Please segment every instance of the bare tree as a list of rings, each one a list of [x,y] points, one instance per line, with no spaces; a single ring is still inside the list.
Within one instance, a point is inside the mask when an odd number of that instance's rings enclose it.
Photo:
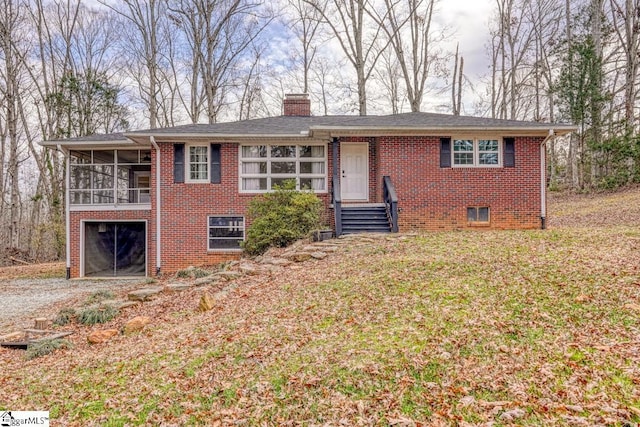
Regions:
[[[406,92],[402,86],[403,78],[402,71],[396,54],[388,49],[381,56],[379,64],[376,68],[376,80],[383,89],[383,97],[390,105],[392,114],[399,114],[402,110],[402,98],[406,98]]]
[[[533,41],[533,32],[526,6],[527,0],[496,0],[496,17],[498,28],[492,31],[491,57],[492,61],[492,103],[491,108],[493,117],[508,119],[527,119],[530,112],[531,100],[529,96],[525,96],[525,90],[529,85],[528,79],[532,72],[530,53]]]
[[[624,117],[627,133],[631,133],[636,125],[636,119],[635,108],[638,95],[638,82],[640,42],[640,2],[637,0],[610,0],[612,26],[618,42],[618,45],[623,53],[624,57],[623,67],[624,71]]]
[[[245,76],[242,90],[239,102],[239,109],[238,120],[246,120],[259,117],[263,115],[267,112],[262,94],[262,82],[261,61],[263,52],[260,47],[254,47],[249,70]]]
[[[438,0],[407,0],[407,2],[399,2],[392,0],[384,0],[384,8],[379,11],[371,7],[367,10],[374,20],[384,31],[389,40],[400,66],[409,103],[413,112],[420,111],[422,102],[427,86],[427,80],[434,71],[444,70],[444,63],[451,57],[437,46],[447,38],[446,30],[436,31],[433,26],[433,18]]]
[[[456,47],[452,85],[452,111],[455,116],[459,116],[461,111],[461,104],[462,88],[463,78],[464,58],[461,56],[459,56],[459,44]]]
[[[556,118],[554,79],[557,68],[554,63],[558,57],[561,44],[558,40],[561,38],[562,22],[564,10],[558,7],[556,0],[532,0],[529,4],[529,10],[533,32],[535,51],[533,70],[535,104],[534,109],[533,120],[554,122]],[[547,148],[550,182],[555,188],[558,180],[558,155],[555,139],[551,139]]]
[[[172,20],[185,37],[186,43],[187,68],[192,71],[189,78],[190,95],[183,100],[190,99],[189,115],[192,122],[197,122],[201,113],[201,98],[206,108],[206,116],[209,123],[215,123],[222,108],[226,106],[227,93],[237,85],[238,66],[242,57],[272,19],[259,2],[235,0],[179,0],[171,4]]]
[[[338,42],[349,62],[353,67],[356,74],[358,101],[358,108],[360,115],[367,115],[367,96],[366,85],[374,70],[377,62],[391,40],[382,41],[380,35],[383,30],[380,26],[372,25],[368,18],[370,16],[368,10],[371,6],[369,0],[303,0],[315,8],[322,18],[324,24],[328,26]]]
[[[126,55],[129,61],[142,60],[144,65],[144,73],[135,72],[131,75],[137,80],[139,89],[148,109],[150,127],[155,129],[158,125],[159,66],[160,54],[159,37],[158,33],[161,20],[166,13],[166,0],[147,0],[143,1],[131,0],[120,0],[116,6],[111,1],[99,0],[102,4],[115,12],[133,26],[126,25],[122,26],[123,31],[128,28],[132,28],[134,32],[129,32],[130,37],[126,37],[122,41],[127,45],[126,50],[133,54]]]
[[[291,14],[289,18],[289,27],[296,38],[300,45],[301,53],[302,79],[302,93],[309,93],[311,68],[318,49],[318,37],[321,24],[321,17],[318,10],[303,0],[288,0],[288,5],[292,7],[286,10],[291,10]]]
[[[0,96],[3,113],[1,117],[0,136],[2,163],[7,165],[6,170],[2,170],[3,179],[2,186],[3,197],[0,217],[6,225],[5,241],[10,250],[20,249],[20,223],[21,213],[20,182],[19,169],[23,159],[20,158],[20,110],[19,99],[23,85],[22,81],[24,70],[20,58],[25,55],[21,51],[25,35],[25,3],[9,0],[1,0],[0,5],[0,56],[2,63],[0,70]],[[5,206],[8,206],[8,218],[5,220]]]

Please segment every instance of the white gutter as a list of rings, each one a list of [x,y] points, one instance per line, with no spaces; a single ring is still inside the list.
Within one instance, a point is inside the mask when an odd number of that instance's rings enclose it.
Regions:
[[[176,140],[180,141],[187,138],[224,139],[248,139],[281,138],[301,138],[301,133],[284,133],[280,134],[276,133],[265,134],[259,133],[254,134],[248,133],[240,134],[234,133],[212,132],[214,133],[203,132],[199,133],[195,132],[187,133],[163,133],[159,132],[153,133],[139,132],[141,133],[131,133],[125,134],[126,137],[131,139],[148,137],[154,136],[162,141],[167,140],[167,141]]]
[[[70,160],[69,151],[65,149],[58,143],[57,149],[63,153],[65,157],[65,241],[66,263],[66,280],[70,279],[71,260],[70,227],[70,196],[69,192],[70,172]]]
[[[71,146],[76,149],[81,149],[86,147],[87,149],[104,148],[113,148],[115,145],[128,146],[136,144],[132,140],[126,139],[121,140],[101,141],[73,141],[65,140],[43,141],[39,143],[41,145],[45,147],[60,147],[62,143],[66,146]]]
[[[398,135],[402,136],[409,135],[447,135],[449,134],[460,135],[484,133],[497,134],[508,134],[512,136],[542,136],[547,134],[548,128],[539,126],[535,127],[517,126],[512,127],[496,126],[434,126],[418,127],[410,126],[382,127],[374,126],[370,127],[358,126],[325,126],[317,125],[308,127],[311,134],[327,134],[331,136],[394,136]],[[570,133],[576,129],[575,126],[563,125],[554,126],[555,131],[559,135]]]
[[[154,135],[149,137],[149,138],[152,145],[156,151],[156,199],[155,203],[156,209],[156,275],[159,276],[162,262],[161,259],[161,155],[159,147],[155,141]]]
[[[548,141],[555,137],[554,129],[549,129],[548,135],[545,138],[540,145],[540,170],[541,176],[540,180],[541,202],[541,211],[540,215],[541,223],[541,228],[546,230],[546,145]]]

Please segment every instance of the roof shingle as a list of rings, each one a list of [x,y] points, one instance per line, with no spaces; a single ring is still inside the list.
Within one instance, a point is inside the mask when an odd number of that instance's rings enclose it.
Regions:
[[[364,132],[368,129],[381,131],[385,129],[401,131],[434,131],[446,129],[475,130],[479,129],[498,130],[524,130],[542,132],[553,128],[565,133],[572,131],[574,127],[569,125],[498,119],[419,112],[391,115],[369,116],[342,115],[338,116],[282,116],[222,123],[206,124],[190,124],[171,127],[83,137],[57,141],[47,141],[42,145],[54,145],[58,143],[65,145],[80,145],[84,143],[112,143],[123,142],[129,139],[140,139],[149,136],[163,137],[184,136],[220,137],[229,136],[241,137],[280,136],[306,136],[308,132],[322,131],[357,130]]]

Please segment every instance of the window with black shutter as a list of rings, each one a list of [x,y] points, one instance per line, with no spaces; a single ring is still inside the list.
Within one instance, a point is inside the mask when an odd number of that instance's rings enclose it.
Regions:
[[[451,138],[441,138],[440,143],[440,168],[451,168]]]
[[[211,159],[210,164],[211,162],[210,171],[210,183],[217,184],[221,183],[221,144],[211,144],[211,151],[210,155]]]
[[[515,167],[515,138],[511,137],[504,137],[504,157],[503,161],[504,167]]]
[[[184,165],[185,157],[185,144],[174,144],[174,183],[184,183],[185,179],[185,163]]]

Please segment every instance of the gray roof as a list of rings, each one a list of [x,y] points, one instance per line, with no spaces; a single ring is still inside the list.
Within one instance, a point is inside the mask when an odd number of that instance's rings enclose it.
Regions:
[[[230,135],[298,135],[309,130],[310,126],[326,126],[347,125],[353,121],[357,116],[277,116],[275,117],[211,124],[191,124],[167,128],[129,132],[126,136],[146,135],[150,135],[213,134],[219,135],[223,134]]]
[[[50,140],[46,141],[48,145],[54,145],[57,143],[64,144],[78,142],[103,142],[107,143],[112,142],[123,142],[128,140],[123,133],[114,133],[110,134],[96,134],[87,136],[70,138],[66,139]]]
[[[450,128],[475,128],[528,129],[537,128],[547,130],[551,127],[560,126],[547,123],[497,119],[430,113],[416,112],[391,115],[371,116],[356,116],[352,115],[332,116],[281,116],[233,122],[209,124],[192,124],[160,129],[135,131],[126,133],[125,136],[146,135],[214,134],[243,135],[297,135],[310,129],[335,128],[393,128],[422,129],[426,130]]]
[[[551,128],[558,134],[565,134],[576,129],[569,125],[463,116],[431,113],[416,112],[391,115],[369,116],[344,115],[340,116],[281,116],[232,122],[209,124],[191,124],[165,128],[141,130],[122,133],[70,139],[58,142],[67,145],[80,145],[84,143],[115,143],[131,140],[142,142],[150,136],[154,136],[161,141],[167,138],[193,137],[214,138],[253,138],[286,136],[291,137],[306,137],[310,135],[320,137],[333,136],[399,134],[406,133],[416,133],[436,135],[447,135],[456,130],[517,132],[519,134],[546,135]],[[46,141],[43,145],[55,145],[56,141]]]

